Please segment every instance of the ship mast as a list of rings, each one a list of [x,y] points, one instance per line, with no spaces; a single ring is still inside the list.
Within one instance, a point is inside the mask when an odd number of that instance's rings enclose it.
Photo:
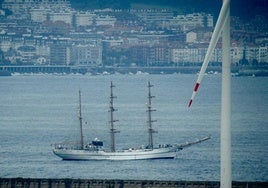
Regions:
[[[80,129],[80,149],[83,149],[84,147],[83,137],[82,122],[82,112],[81,107],[82,109],[81,102],[81,92],[79,89],[79,114],[78,114]]]
[[[152,149],[153,149],[153,133],[157,132],[152,128],[152,123],[156,121],[154,120],[152,120],[152,116],[151,112],[157,110],[152,109],[151,103],[151,99],[155,97],[151,95],[151,87],[152,87],[154,86],[149,83],[151,82],[148,82],[148,102],[147,106],[148,118],[148,129],[149,139],[149,143],[147,147],[147,148]]]
[[[116,133],[120,132],[118,131],[114,128],[114,122],[118,121],[119,120],[115,120],[114,117],[113,112],[117,109],[114,109],[113,104],[113,99],[116,98],[113,94],[113,87],[115,87],[111,81],[110,90],[110,104],[109,108],[110,116],[110,127],[111,143],[111,152],[115,152],[115,133]]]

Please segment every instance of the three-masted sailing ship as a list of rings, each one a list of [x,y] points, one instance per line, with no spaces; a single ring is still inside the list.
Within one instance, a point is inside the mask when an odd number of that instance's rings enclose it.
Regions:
[[[188,142],[181,144],[162,144],[155,147],[153,143],[153,135],[156,131],[153,129],[152,124],[154,122],[152,119],[152,112],[155,111],[152,107],[151,101],[154,96],[151,95],[151,88],[154,86],[148,81],[148,101],[147,105],[148,119],[148,134],[149,138],[148,141],[148,145],[144,147],[134,148],[132,147],[128,149],[116,150],[115,143],[115,133],[120,132],[115,129],[115,122],[118,121],[114,119],[114,112],[116,111],[113,104],[115,97],[113,93],[113,89],[115,86],[111,81],[110,88],[110,103],[109,107],[110,119],[109,123],[110,125],[110,132],[111,138],[110,149],[106,150],[103,145],[103,141],[96,139],[88,144],[84,144],[83,135],[82,119],[81,104],[81,93],[79,90],[79,114],[78,116],[80,124],[80,140],[78,144],[70,146],[62,143],[60,144],[55,144],[55,148],[53,149],[53,153],[64,160],[127,160],[150,159],[172,159],[176,157],[178,151],[182,150],[184,148],[204,141],[209,139],[209,136],[197,140],[193,142]]]

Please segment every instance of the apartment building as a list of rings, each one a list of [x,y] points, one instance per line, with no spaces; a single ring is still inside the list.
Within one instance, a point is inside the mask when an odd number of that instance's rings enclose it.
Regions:
[[[196,43],[197,41],[197,34],[198,33],[191,31],[187,33],[186,36],[186,43]]]
[[[41,23],[48,20],[48,15],[49,9],[39,8],[32,8],[30,11],[31,20],[35,22],[37,22]]]
[[[77,27],[82,26],[89,26],[93,25],[94,20],[96,16],[97,15],[91,12],[83,11],[85,12],[80,11],[78,12],[76,12],[74,16],[75,18],[75,24]]]
[[[177,27],[181,28],[182,31],[187,31],[191,30],[195,28],[202,27],[213,27],[213,17],[211,14],[197,13],[193,13],[195,14],[178,15],[174,17],[173,18],[170,22],[174,27],[178,26]]]
[[[19,53],[21,58],[20,59],[22,63],[31,63],[34,59],[35,54],[36,56],[36,50],[34,46],[28,46],[24,45],[26,46],[22,46],[17,49],[18,50],[18,54]]]
[[[129,58],[130,61],[135,64],[139,66],[163,66],[167,65],[171,62],[170,57],[170,49],[165,47],[166,46],[157,45],[153,46],[149,45],[135,45],[130,48],[131,54]]]
[[[264,47],[257,46],[254,46],[250,47],[231,47],[230,54],[231,59],[231,63],[238,63],[240,60],[245,59],[251,64],[255,62],[263,63],[268,62],[268,46],[262,46]],[[176,63],[198,63],[203,62],[207,49],[208,48],[173,48],[170,53],[171,57],[171,62]],[[215,48],[212,54],[210,61],[211,62],[221,63],[222,61],[222,49],[220,48]]]
[[[71,8],[70,1],[68,0],[52,0],[54,1],[48,0],[4,0],[2,4],[2,8],[4,9],[8,9],[12,11],[12,15],[9,17],[13,17],[17,19],[28,19],[30,18],[34,20],[32,21],[36,21],[40,22],[46,18],[46,13],[50,10],[70,10]]]
[[[96,25],[99,26],[111,26],[113,27],[115,25],[116,19],[114,16],[104,15],[98,15],[95,20],[96,21]]]
[[[52,12],[47,16],[49,16],[49,20],[53,22],[60,21],[61,21],[67,24],[72,25],[73,21],[73,12],[71,11],[58,11],[56,12]]]
[[[76,44],[78,45],[73,44],[71,48],[71,62],[73,65],[86,66],[98,66],[102,65],[102,46],[100,41],[92,41],[87,44]]]
[[[264,46],[256,47],[258,46],[254,46],[252,47],[248,47],[240,48],[240,52],[241,51],[243,50],[243,54],[245,57],[249,62],[250,63],[256,61],[261,63],[268,62],[268,46]],[[241,52],[240,53],[241,55]]]
[[[164,22],[168,21],[172,19],[173,19],[173,12],[169,10],[163,9],[160,10],[156,9],[144,9],[136,10],[138,9],[133,9],[129,11],[141,18],[144,22],[148,23],[152,23],[160,25]]]
[[[50,64],[55,65],[69,65],[70,63],[70,47],[65,45],[59,44],[60,43],[56,44],[52,44],[50,47]]]

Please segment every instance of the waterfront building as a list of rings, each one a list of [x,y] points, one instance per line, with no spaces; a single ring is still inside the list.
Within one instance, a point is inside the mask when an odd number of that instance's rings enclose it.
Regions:
[[[17,50],[19,53],[21,57],[21,62],[26,64],[33,63],[35,55],[36,55],[36,50],[34,46],[29,46],[26,45],[19,47]]]
[[[236,64],[234,63],[238,63],[243,59],[247,60],[248,64],[261,63],[267,63],[268,61],[268,46],[263,46],[265,47],[260,46],[244,47],[240,47],[234,46],[236,47],[231,47],[230,55],[231,57],[231,63]],[[200,63],[204,60],[206,51],[207,51],[207,48],[172,48],[170,52],[171,58],[171,62],[176,63],[181,63],[185,64],[190,63]],[[221,54],[222,48],[218,47],[214,49],[214,50],[211,57],[210,62],[217,63],[221,63],[222,61],[222,52]]]
[[[50,49],[48,45],[37,45],[36,48],[36,55],[42,58],[43,58],[47,59],[44,61],[47,62],[49,61],[50,52]],[[42,62],[44,62],[43,59]]]
[[[69,65],[70,63],[70,39],[66,38],[67,39],[63,38],[64,39],[54,39],[50,45],[50,64],[57,65]]]
[[[175,48],[171,49],[171,54],[170,52],[171,58],[171,62],[176,63],[182,63],[184,65],[191,64],[189,63],[194,64],[202,62],[202,60],[203,54],[205,50],[196,48]]]
[[[0,37],[0,50],[4,52],[6,52],[11,48],[12,44],[12,42],[11,37],[6,35],[7,34],[1,34]]]
[[[207,50],[208,49],[203,47],[195,48],[191,47],[191,48],[186,47],[184,48],[173,48],[170,50],[171,62],[185,65],[189,64],[190,65],[195,64],[199,64],[203,62]],[[211,62],[215,63],[219,63],[222,61],[221,48],[215,48],[213,51],[210,61]]]
[[[151,48],[147,45],[135,45],[130,48],[131,53],[130,54],[131,64],[134,64],[138,66],[149,66],[149,57],[148,59],[149,52],[149,48]]]
[[[133,63],[139,66],[166,66],[171,62],[170,57],[170,49],[165,47],[166,46],[156,45],[153,46],[149,45],[135,45],[130,48],[131,54],[129,58],[133,61],[130,62]]]
[[[262,47],[263,46],[259,47],[259,52],[257,61],[260,62],[264,62],[268,63],[268,46],[264,46]]]
[[[245,57],[249,62],[250,63],[258,62],[259,63],[267,63],[268,61],[268,46],[254,46],[250,47],[245,47],[244,49],[244,53]]]
[[[73,44],[71,48],[71,64],[81,66],[98,66],[102,65],[102,48],[101,41],[91,41],[86,44]]]
[[[233,47],[231,47],[231,51],[230,53],[231,59],[231,63],[236,63],[240,61],[242,58],[243,60],[243,49],[244,49],[243,47],[235,46]]]
[[[146,62],[150,65],[160,66],[165,66],[169,64],[170,62],[170,49],[165,47],[166,46],[154,46],[156,47],[151,47],[149,53],[148,62]]]
[[[268,61],[268,46],[239,46],[237,47],[232,47],[231,50],[231,62],[233,63],[237,63],[241,61],[239,60],[246,60],[246,62],[241,62],[244,63],[252,64],[259,63],[267,63]]]

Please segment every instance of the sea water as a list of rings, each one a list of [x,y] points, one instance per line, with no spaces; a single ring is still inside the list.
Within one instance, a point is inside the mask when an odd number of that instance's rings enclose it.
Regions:
[[[34,75],[18,75],[0,78],[0,177],[49,178],[79,178],[102,179],[173,180],[200,180],[220,181],[220,115],[221,75],[206,75],[191,108],[187,107],[197,75],[184,74],[156,75],[141,74],[137,75],[67,75],[38,74]],[[233,180],[240,181],[268,181],[268,77],[232,77],[232,166]],[[103,140],[105,145],[108,150],[110,142],[109,129],[109,116],[108,112],[111,80],[115,86],[114,91],[114,107],[119,110],[114,113],[115,119],[119,120],[115,125],[120,132],[116,134],[116,149],[144,146],[148,143],[147,120],[146,106],[148,94],[147,82],[149,81],[153,84],[152,93],[155,97],[152,101],[152,105],[155,110],[152,115],[154,121],[153,126],[158,133],[154,134],[154,145],[163,144],[184,143],[188,141],[194,141],[207,135],[211,135],[211,139],[200,144],[189,147],[179,152],[176,159],[160,160],[114,161],[63,161],[52,153],[54,143],[69,141],[75,141],[78,137],[78,90],[82,91],[82,109],[85,143],[97,138]]]

